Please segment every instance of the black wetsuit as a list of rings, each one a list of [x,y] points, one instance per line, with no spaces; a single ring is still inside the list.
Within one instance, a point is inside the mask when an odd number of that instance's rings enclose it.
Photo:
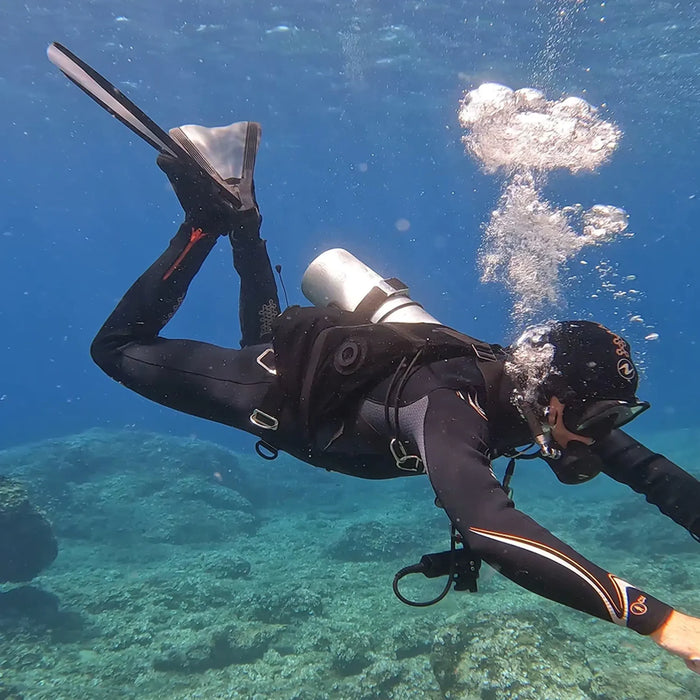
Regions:
[[[217,240],[184,223],[162,256],[134,283],[103,326],[92,345],[92,357],[107,374],[145,397],[172,408],[247,431],[305,461],[318,466],[359,477],[377,479],[410,475],[398,467],[388,448],[395,425],[387,425],[384,403],[389,376],[346,410],[342,419],[321,427],[310,446],[251,423],[251,413],[261,406],[276,376],[266,368],[272,318],[279,313],[276,287],[264,244],[255,233],[234,241],[234,264],[241,277],[240,315],[243,338],[240,351],[200,342],[162,338],[160,332],[185,298],[188,286]],[[530,442],[528,429],[510,403],[507,385],[488,392],[474,357],[459,357],[416,366],[403,387],[398,413],[400,434],[409,450],[420,456],[442,506],[473,552],[510,579],[533,592],[585,612],[647,634],[657,630],[671,612],[671,608],[592,563],[516,508],[492,472],[490,459],[510,448]],[[633,488],[646,492],[638,482]]]

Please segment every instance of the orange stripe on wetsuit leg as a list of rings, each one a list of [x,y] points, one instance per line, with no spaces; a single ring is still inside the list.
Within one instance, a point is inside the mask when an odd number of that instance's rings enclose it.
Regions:
[[[188,242],[184,249],[164,275],[162,279],[167,280],[178,267],[195,244],[208,235],[200,228],[192,228],[189,241]]]
[[[599,580],[590,572],[577,562],[556,549],[537,541],[514,535],[472,527],[468,529],[476,534],[488,536],[498,537],[511,542],[516,546],[518,542],[529,545],[536,549],[540,549],[562,560],[577,570],[587,578],[593,586],[597,588],[600,595],[606,598],[620,620],[624,619],[626,611],[626,606],[622,592],[619,587],[616,578],[609,574],[608,576],[618,597],[617,603]]]

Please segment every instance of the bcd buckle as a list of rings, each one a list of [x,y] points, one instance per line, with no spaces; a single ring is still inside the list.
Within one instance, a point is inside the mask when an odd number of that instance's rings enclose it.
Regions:
[[[398,469],[414,473],[423,473],[423,463],[421,458],[417,455],[412,455],[408,454],[403,444],[399,439],[394,437],[390,440],[389,447],[390,451]]]
[[[274,431],[278,429],[279,423],[278,419],[256,408],[250,416],[250,422],[262,429]]]
[[[268,348],[262,352],[256,359],[257,364],[263,368],[269,373],[273,375],[277,375],[275,364],[275,360],[274,351],[272,348]]]
[[[483,361],[494,362],[498,359],[491,346],[484,343],[480,344],[472,343],[471,346],[475,355],[477,359]]]

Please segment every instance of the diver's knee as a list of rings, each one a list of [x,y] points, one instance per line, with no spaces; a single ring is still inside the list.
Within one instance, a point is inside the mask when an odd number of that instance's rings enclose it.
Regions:
[[[115,376],[119,363],[119,353],[109,346],[105,338],[98,334],[91,343],[90,350],[90,355],[94,363],[104,372],[110,376]]]

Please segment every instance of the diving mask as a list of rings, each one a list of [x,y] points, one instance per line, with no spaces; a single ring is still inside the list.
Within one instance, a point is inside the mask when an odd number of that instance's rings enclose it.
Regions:
[[[565,427],[573,433],[596,440],[600,439],[615,429],[624,426],[650,407],[649,402],[639,401],[609,400],[596,400],[596,401],[567,404],[564,409],[563,420]]]

